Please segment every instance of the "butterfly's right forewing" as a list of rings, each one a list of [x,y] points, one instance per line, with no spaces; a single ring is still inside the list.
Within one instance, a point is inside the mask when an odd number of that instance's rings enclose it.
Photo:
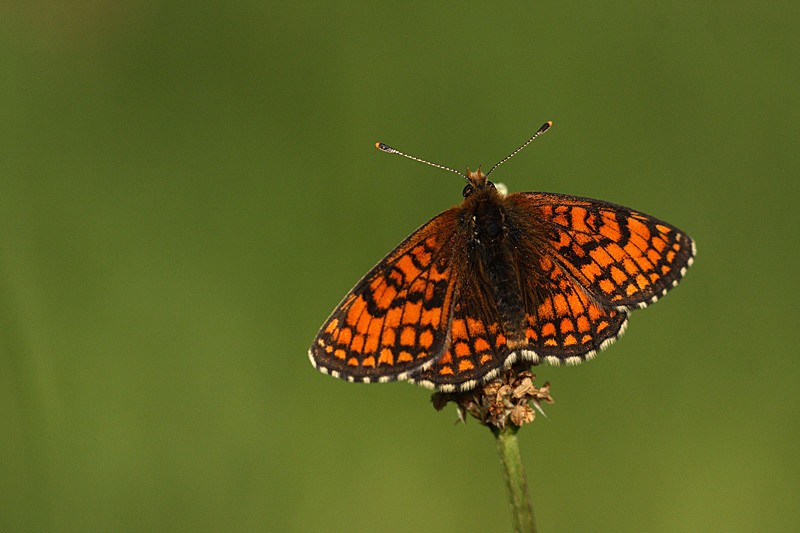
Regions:
[[[310,360],[319,370],[344,379],[367,382],[407,379],[409,375],[429,367],[443,352],[447,337],[447,328],[453,304],[456,269],[453,258],[457,251],[458,212],[455,208],[440,214],[414,232],[361,279],[336,308],[324,324],[309,351]]]

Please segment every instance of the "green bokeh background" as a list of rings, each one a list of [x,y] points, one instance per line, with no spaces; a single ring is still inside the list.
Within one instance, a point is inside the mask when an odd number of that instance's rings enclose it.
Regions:
[[[268,3],[40,2],[0,4],[0,531],[502,531],[510,529],[502,479],[491,436],[476,424],[454,425],[455,411],[434,412],[427,391],[407,384],[353,385],[320,375],[308,363],[306,351],[325,316],[361,275],[418,225],[459,200],[462,184],[455,176],[380,153],[371,146],[377,140],[457,168],[492,165],[550,118],[555,128],[494,174],[513,190],[547,190],[600,198],[643,210],[687,230],[698,242],[698,259],[680,287],[652,308],[634,314],[625,338],[591,363],[573,368],[538,368],[539,380],[551,380],[557,404],[520,435],[541,531],[797,531],[800,527],[798,301],[800,138],[800,8],[796,2],[618,2]]]

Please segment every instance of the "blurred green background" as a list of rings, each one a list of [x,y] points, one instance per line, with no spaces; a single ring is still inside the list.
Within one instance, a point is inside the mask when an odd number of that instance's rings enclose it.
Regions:
[[[506,531],[511,525],[492,437],[478,424],[454,425],[455,411],[434,412],[427,391],[407,384],[351,385],[316,373],[305,351],[330,310],[366,270],[422,222],[459,201],[462,184],[455,176],[380,153],[371,146],[377,140],[459,169],[496,163],[550,118],[555,128],[495,174],[513,190],[545,190],[595,197],[641,209],[687,230],[698,242],[698,259],[680,287],[652,308],[634,314],[623,340],[589,364],[573,368],[538,368],[539,381],[551,380],[556,404],[520,437],[541,531],[796,531],[800,526],[798,301],[800,138],[800,8],[797,3],[602,2],[278,3],[48,1],[0,3],[0,531]]]

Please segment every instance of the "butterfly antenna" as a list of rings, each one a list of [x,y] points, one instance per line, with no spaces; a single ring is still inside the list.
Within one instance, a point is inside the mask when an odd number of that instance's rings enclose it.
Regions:
[[[452,168],[432,162],[404,153],[389,146],[383,143],[377,142],[379,143],[375,143],[375,147],[387,153],[400,155],[409,159],[435,167],[444,170],[452,172],[457,174],[468,181],[468,177],[464,174]]]
[[[534,140],[539,136],[545,132],[551,127],[553,123],[551,120],[542,125],[539,129],[532,137],[502,160],[497,163],[487,172],[486,177],[487,177],[498,167],[510,159],[530,144]]]

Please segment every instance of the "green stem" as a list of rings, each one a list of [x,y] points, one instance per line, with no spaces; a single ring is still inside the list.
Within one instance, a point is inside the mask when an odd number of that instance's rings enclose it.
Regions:
[[[529,495],[524,467],[521,456],[516,433],[518,428],[510,428],[510,424],[503,429],[492,428],[496,440],[497,448],[504,471],[504,476],[506,484],[510,509],[512,513],[512,518],[515,531],[519,533],[536,533],[537,529],[533,509]]]

